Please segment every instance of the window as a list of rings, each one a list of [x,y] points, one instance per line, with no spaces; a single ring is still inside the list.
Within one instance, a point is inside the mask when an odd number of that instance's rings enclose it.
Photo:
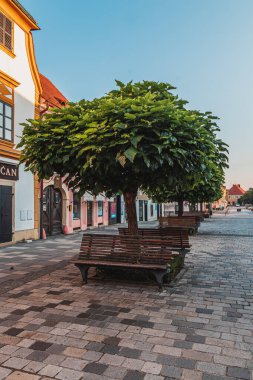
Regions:
[[[13,126],[12,128],[13,122],[13,111],[12,106],[0,100],[0,139],[9,140],[7,141],[12,141],[12,136]]]
[[[80,198],[78,194],[76,192],[73,196],[73,219],[80,219]]]
[[[154,215],[154,206],[152,203],[150,206],[150,216],[153,217]]]
[[[3,13],[0,12],[0,44],[4,46],[7,50],[12,51],[12,21],[6,17]]]
[[[103,201],[98,201],[98,217],[102,217],[103,215]]]

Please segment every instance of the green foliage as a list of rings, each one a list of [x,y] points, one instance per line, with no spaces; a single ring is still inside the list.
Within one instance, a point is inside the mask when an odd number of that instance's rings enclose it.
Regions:
[[[138,187],[153,194],[159,189],[176,188],[192,189],[203,183],[208,183],[209,174],[218,168],[222,174],[227,164],[227,146],[215,136],[219,129],[214,116],[210,113],[187,110],[185,106],[187,102],[172,94],[173,87],[166,83],[159,83],[146,81],[135,83],[130,82],[126,84],[116,80],[118,88],[99,98],[91,101],[83,100],[77,103],[70,103],[68,107],[60,109],[54,109],[42,119],[28,120],[24,125],[23,135],[18,148],[22,148],[21,162],[26,164],[26,169],[38,174],[39,178],[48,178],[56,172],[66,178],[66,183],[81,194],[88,190],[95,194],[104,192],[108,195],[120,192],[137,192]]]
[[[253,188],[250,188],[250,189],[246,191],[238,201],[239,204],[251,204],[252,206],[253,202]]]

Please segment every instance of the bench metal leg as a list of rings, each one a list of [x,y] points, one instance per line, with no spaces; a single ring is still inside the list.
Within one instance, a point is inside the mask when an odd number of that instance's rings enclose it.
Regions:
[[[152,270],[153,275],[154,275],[159,286],[159,289],[163,289],[163,282],[164,276],[170,272],[168,268],[167,270]]]
[[[85,264],[80,264],[76,263],[75,266],[78,267],[79,271],[80,270],[82,277],[84,283],[87,284],[88,277],[88,273],[90,266],[84,265]]]

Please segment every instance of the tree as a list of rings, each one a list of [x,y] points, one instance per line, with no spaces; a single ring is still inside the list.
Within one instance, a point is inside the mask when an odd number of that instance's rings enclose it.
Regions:
[[[238,202],[240,205],[245,204],[251,204],[252,206],[253,202],[253,188],[249,188],[249,190],[247,190],[238,200]]]
[[[196,203],[211,202],[220,197],[221,193],[221,187],[225,181],[224,171],[228,166],[227,145],[220,140],[217,136],[217,134],[220,130],[216,122],[217,118],[210,113],[201,114],[196,111],[194,111],[198,116],[198,121],[206,130],[211,143],[211,148],[203,150],[204,156],[196,163],[193,171],[185,171],[183,167],[175,176],[172,182],[163,184],[155,189],[148,188],[148,195],[159,202],[178,202],[178,215],[183,216],[183,207],[184,201],[188,201],[194,204]],[[200,148],[196,145],[196,150]]]
[[[81,195],[86,191],[91,191],[94,195],[104,191],[108,196],[117,193],[123,193],[128,219],[129,233],[136,234],[138,229],[136,214],[135,201],[138,188],[155,190],[165,184],[172,183],[176,174],[191,173],[205,163],[205,155],[216,154],[216,146],[213,142],[213,133],[211,124],[209,130],[203,121],[207,116],[184,109],[186,102],[172,94],[173,87],[166,83],[159,83],[146,81],[126,84],[116,81],[118,89],[112,91],[100,98],[91,101],[83,100],[77,103],[70,103],[68,107],[60,109],[54,109],[42,119],[28,120],[24,125],[23,135],[19,147],[22,148],[21,162],[25,163],[26,169],[38,174],[40,179],[50,177],[56,172],[60,175],[65,177],[65,181],[69,187],[76,190]]]

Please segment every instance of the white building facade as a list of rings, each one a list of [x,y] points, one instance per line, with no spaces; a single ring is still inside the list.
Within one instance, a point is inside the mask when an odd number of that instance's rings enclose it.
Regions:
[[[20,153],[16,148],[22,134],[23,127],[19,124],[35,116],[41,90],[39,75],[36,64],[31,31],[39,29],[35,21],[16,0],[1,0],[0,5],[0,245],[25,239],[34,239],[38,237],[38,185],[32,174],[24,171],[23,165],[18,166]]]

